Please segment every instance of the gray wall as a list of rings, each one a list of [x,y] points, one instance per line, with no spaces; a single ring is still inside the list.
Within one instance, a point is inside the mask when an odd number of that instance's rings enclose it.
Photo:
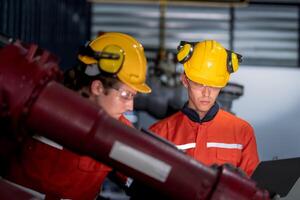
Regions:
[[[261,160],[268,160],[280,158],[300,157],[300,91],[299,87],[300,83],[300,68],[284,68],[243,66],[236,74],[232,76],[232,81],[244,85],[244,96],[235,101],[234,101],[232,109],[237,115],[245,119],[252,124],[256,132],[259,153]]]

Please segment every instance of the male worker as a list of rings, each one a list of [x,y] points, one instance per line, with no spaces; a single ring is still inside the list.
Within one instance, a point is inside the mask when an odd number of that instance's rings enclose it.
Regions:
[[[71,88],[78,91],[84,96],[94,103],[102,107],[111,117],[119,120],[127,125],[131,125],[129,121],[123,116],[124,112],[133,110],[133,98],[137,92],[148,93],[152,90],[145,84],[147,65],[143,47],[139,42],[130,36],[122,33],[106,33],[93,40],[82,49],[79,54],[80,65],[73,69],[69,70],[66,74],[65,84]],[[36,135],[32,138],[28,138],[23,147],[21,153],[12,160],[7,178],[16,183],[30,188],[46,195],[46,199],[95,199],[100,191],[101,185],[111,168],[87,156],[77,154],[46,138]]]
[[[179,45],[177,57],[179,62],[183,63],[184,71],[182,75],[182,82],[188,93],[188,101],[180,111],[169,117],[152,125],[150,130],[176,144],[178,148],[183,150],[189,155],[207,165],[229,163],[243,170],[249,177],[256,167],[259,161],[255,137],[253,129],[247,122],[219,108],[219,106],[216,102],[217,97],[221,89],[228,83],[231,73],[237,71],[238,67],[238,63],[241,56],[224,48],[220,43],[211,40],[192,43],[188,42],[183,42]]]

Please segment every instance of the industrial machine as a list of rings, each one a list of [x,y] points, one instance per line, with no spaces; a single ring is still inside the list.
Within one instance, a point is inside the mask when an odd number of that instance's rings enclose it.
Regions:
[[[58,67],[57,60],[50,52],[41,49],[34,45],[23,44],[19,41],[12,41],[4,37],[0,37],[3,46],[0,50],[0,124],[1,128],[0,141],[0,163],[4,163],[14,151],[13,151],[23,140],[27,136],[34,132],[50,139],[77,153],[88,155],[101,162],[106,164],[143,183],[170,199],[200,200],[204,199],[215,200],[265,200],[269,199],[268,192],[257,187],[255,182],[240,174],[237,169],[224,166],[208,167],[188,156],[162,141],[148,134],[144,134],[137,130],[126,126],[111,118],[100,108],[59,83],[62,74]],[[32,199],[32,196],[0,179],[0,199]],[[5,175],[5,171],[0,172]]]

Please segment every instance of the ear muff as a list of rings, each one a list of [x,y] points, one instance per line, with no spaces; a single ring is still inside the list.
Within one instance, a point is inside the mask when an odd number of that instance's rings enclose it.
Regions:
[[[88,65],[91,64],[98,63],[98,66],[100,73],[103,72],[105,73],[114,75],[118,73],[122,67],[124,60],[124,54],[125,56],[123,49],[116,45],[109,45],[105,47],[104,48],[101,52],[99,51],[95,51],[90,47],[90,43],[87,43],[87,44],[79,49],[79,58],[83,63]]]
[[[179,46],[177,48],[178,51],[177,56],[177,60],[182,64],[183,64],[189,60],[193,54],[195,44],[197,44],[197,42],[193,42],[181,41]],[[242,55],[241,55],[230,50],[225,49],[227,54],[227,70],[229,73],[233,73],[237,71],[240,63],[242,62]]]
[[[233,73],[237,71],[239,66],[239,62],[240,64],[242,61],[242,55],[236,53],[232,51],[226,49],[227,55],[227,70],[229,73]]]
[[[182,64],[183,64],[188,61],[191,57],[193,53],[194,49],[194,47],[192,43],[185,42],[181,42],[177,49],[178,49],[177,58],[178,62]]]
[[[113,74],[117,74],[120,70],[122,67],[124,60],[124,53],[123,49],[118,46],[114,45],[107,45],[103,50],[101,54],[102,58],[99,59],[98,64],[100,69],[107,73]]]

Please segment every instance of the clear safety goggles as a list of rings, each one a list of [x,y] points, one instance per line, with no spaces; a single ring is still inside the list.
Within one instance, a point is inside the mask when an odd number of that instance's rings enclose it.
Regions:
[[[112,89],[116,90],[118,93],[120,98],[126,100],[133,100],[136,95],[136,94],[129,91],[125,89],[116,87],[112,87]]]

